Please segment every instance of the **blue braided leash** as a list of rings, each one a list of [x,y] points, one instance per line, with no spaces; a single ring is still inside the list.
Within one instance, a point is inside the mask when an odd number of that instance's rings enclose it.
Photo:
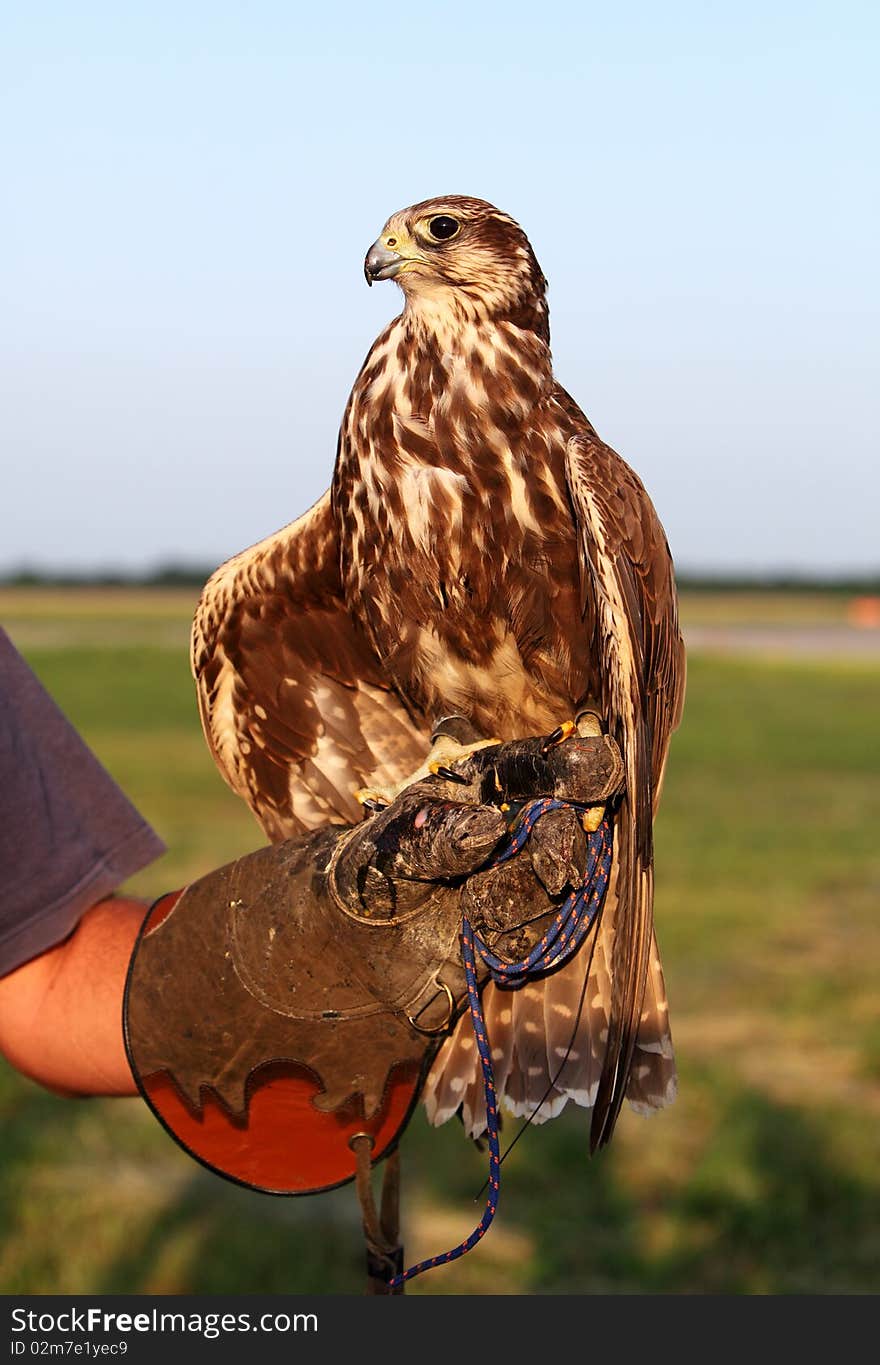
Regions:
[[[524,960],[508,964],[493,953],[480,934],[475,931],[465,915],[462,920],[461,942],[471,1017],[483,1075],[489,1157],[488,1197],[482,1218],[471,1234],[455,1248],[412,1266],[389,1281],[391,1291],[425,1271],[455,1261],[473,1248],[488,1231],[497,1210],[500,1188],[500,1152],[497,1102],[491,1055],[477,984],[476,953],[485,961],[493,981],[510,989],[521,988],[531,976],[557,968],[575,953],[593,925],[607,890],[612,858],[612,826],[607,814],[596,831],[588,835],[588,859],[583,884],[569,895],[546,932]],[[487,867],[499,867],[521,852],[538,820],[547,813],[570,804],[551,798],[541,798],[527,805],[500,852],[496,853]]]

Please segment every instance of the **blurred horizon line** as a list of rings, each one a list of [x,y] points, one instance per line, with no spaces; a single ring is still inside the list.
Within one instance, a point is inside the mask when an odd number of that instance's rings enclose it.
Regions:
[[[222,561],[215,564],[167,558],[139,568],[108,564],[98,564],[84,568],[60,567],[28,562],[0,567],[0,588],[127,587],[201,587]],[[693,565],[676,565],[675,573],[678,589],[688,591],[823,591],[859,594],[880,594],[880,568],[864,570],[845,568],[819,571],[795,566],[756,568],[717,568]]]

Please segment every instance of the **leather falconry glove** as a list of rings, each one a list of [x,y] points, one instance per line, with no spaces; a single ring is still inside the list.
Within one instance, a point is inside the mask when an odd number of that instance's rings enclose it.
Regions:
[[[602,808],[621,792],[623,770],[618,748],[607,735],[573,736],[560,742],[538,738],[479,748],[458,763],[405,789],[390,805],[354,827],[330,827],[247,855],[157,902],[149,912],[132,958],[125,1000],[125,1034],[130,1063],[144,1097],[168,1130],[193,1156],[220,1173],[254,1188],[288,1194],[318,1192],[355,1177],[357,1139],[368,1136],[373,1164],[393,1150],[415,1104],[431,1059],[465,1006],[466,992],[459,940],[463,912],[497,955],[511,962],[523,958],[540,938],[565,896],[584,876],[587,842],[578,812],[570,806],[550,812],[536,825],[523,853],[497,869],[487,867],[522,803],[541,796]]]

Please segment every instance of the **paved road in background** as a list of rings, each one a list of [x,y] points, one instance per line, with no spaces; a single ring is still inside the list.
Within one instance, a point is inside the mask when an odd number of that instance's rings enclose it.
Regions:
[[[880,629],[861,629],[843,624],[830,624],[813,626],[705,625],[685,627],[683,631],[687,648],[696,652],[735,654],[752,654],[791,658],[841,658],[880,659]]]

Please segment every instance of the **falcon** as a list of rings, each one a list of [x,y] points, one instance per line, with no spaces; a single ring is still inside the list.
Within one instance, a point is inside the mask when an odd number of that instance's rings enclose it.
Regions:
[[[593,944],[556,972],[513,993],[486,986],[484,1007],[499,1093],[511,1112],[544,1121],[571,1101],[592,1108],[591,1148],[609,1141],[624,1098],[645,1112],[671,1101],[676,1084],[665,987],[653,926],[653,822],[671,733],[681,717],[685,670],[671,557],[659,519],[638,476],[602,439],[552,374],[545,278],[525,233],[511,217],[481,199],[452,195],[421,202],[392,216],[365,257],[366,282],[394,279],[404,293],[404,309],[379,335],[359,372],[343,415],[331,488],[307,513],[217,569],[202,592],[193,627],[192,661],[204,731],[222,775],[249,804],[270,840],[360,818],[359,790],[394,788],[425,763],[439,719],[462,716],[479,737],[507,740],[546,732],[591,710],[623,752],[626,790],[615,814],[615,860],[606,903]],[[438,1052],[422,1094],[431,1120],[440,1124],[458,1111],[473,1136],[485,1126],[481,1072],[467,1016]]]

